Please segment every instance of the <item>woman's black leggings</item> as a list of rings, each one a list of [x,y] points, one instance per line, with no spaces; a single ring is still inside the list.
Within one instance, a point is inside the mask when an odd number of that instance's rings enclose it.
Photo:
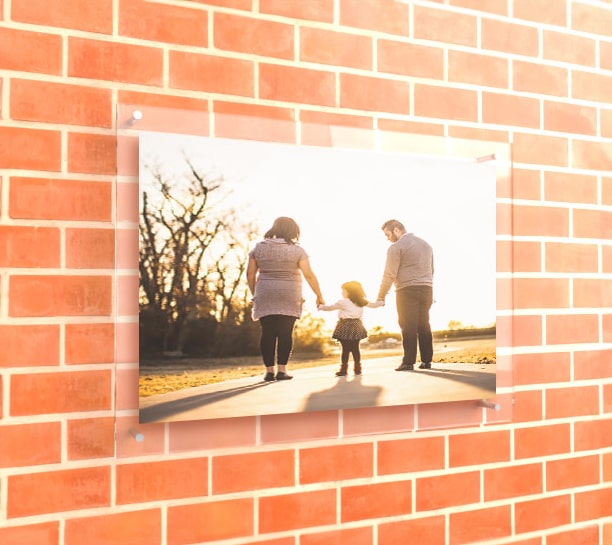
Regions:
[[[293,341],[292,337],[294,325],[297,318],[292,316],[278,315],[271,315],[260,318],[261,329],[260,348],[265,367],[273,367],[275,364],[275,354],[278,365],[286,365],[290,357],[293,345]]]
[[[353,359],[356,364],[360,363],[360,357],[359,340],[339,340],[342,348],[341,357],[341,363],[344,365],[348,364],[350,354],[353,354]]]

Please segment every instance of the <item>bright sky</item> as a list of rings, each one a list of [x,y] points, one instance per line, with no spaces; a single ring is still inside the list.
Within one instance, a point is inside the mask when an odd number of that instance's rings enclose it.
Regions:
[[[495,239],[496,229],[495,206],[495,164],[463,160],[422,157],[400,153],[325,148],[169,134],[143,132],[140,136],[141,162],[156,159],[162,163],[166,172],[184,172],[184,153],[208,175],[223,175],[232,194],[222,204],[235,207],[256,220],[263,234],[278,216],[292,216],[302,228],[301,244],[310,256],[312,268],[318,277],[327,303],[332,303],[340,297],[340,285],[347,280],[360,280],[370,300],[376,298],[389,244],[380,228],[384,221],[393,217],[403,222],[408,231],[428,241],[433,246],[435,263],[434,292],[431,320],[433,329],[444,329],[450,320],[458,320],[467,325],[485,326],[495,322]],[[383,308],[365,310],[364,321],[367,329],[380,324],[390,331],[398,331],[393,288]],[[331,325],[336,321],[336,313],[316,311],[314,294],[304,284],[305,309],[323,317]],[[141,167],[141,182],[146,183],[145,172]]]

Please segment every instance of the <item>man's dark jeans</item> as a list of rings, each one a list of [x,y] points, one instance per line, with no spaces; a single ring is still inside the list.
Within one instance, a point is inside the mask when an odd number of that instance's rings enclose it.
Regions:
[[[418,285],[400,289],[396,293],[396,300],[399,324],[402,332],[404,355],[402,365],[415,365],[417,349],[417,339],[422,363],[431,363],[433,356],[433,343],[431,329],[429,321],[429,311],[433,301],[432,286]]]

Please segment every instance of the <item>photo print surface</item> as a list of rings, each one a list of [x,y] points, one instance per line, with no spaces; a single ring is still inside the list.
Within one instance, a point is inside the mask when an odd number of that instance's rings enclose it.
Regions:
[[[177,421],[479,399],[494,396],[496,388],[496,174],[494,162],[365,150],[303,146],[142,131],[139,137],[140,364],[139,399],[140,422]],[[433,254],[432,304],[406,305],[405,292],[399,309],[393,285],[380,302],[388,255],[393,244],[391,268],[398,286],[427,283],[427,247]],[[416,326],[417,336],[407,343],[418,347],[414,367],[406,366],[406,339],[397,320],[402,317],[404,333]],[[299,227],[299,239],[286,241],[273,226],[280,217]],[[423,308],[429,308],[433,358],[428,353]],[[402,229],[381,229],[391,218],[401,223]],[[258,300],[255,309],[249,278]],[[286,305],[287,294],[297,299]]]

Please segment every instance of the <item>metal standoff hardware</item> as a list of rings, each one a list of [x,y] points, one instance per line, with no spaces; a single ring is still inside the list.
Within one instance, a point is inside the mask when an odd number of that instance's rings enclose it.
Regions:
[[[483,399],[478,401],[478,405],[496,411],[500,411],[501,407],[499,403],[495,403],[491,401]]]
[[[144,441],[144,434],[140,432],[136,429],[134,428],[130,428],[129,430],[129,434],[133,437],[135,441],[140,443]]]

